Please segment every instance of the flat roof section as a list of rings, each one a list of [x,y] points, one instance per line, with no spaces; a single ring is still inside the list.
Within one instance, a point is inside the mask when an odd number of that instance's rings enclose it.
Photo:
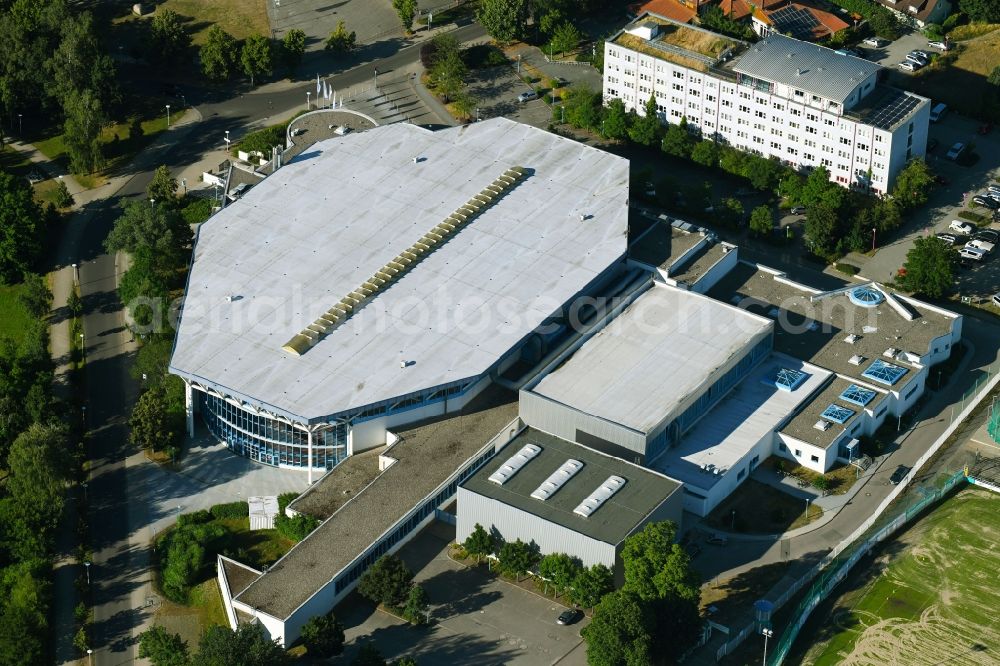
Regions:
[[[237,597],[239,601],[279,619],[284,619],[321,587],[330,581],[382,535],[441,484],[517,416],[517,395],[509,391],[492,385],[472,400],[460,414],[431,419],[397,432],[401,439],[387,454],[397,460],[354,497],[338,509],[309,536],[294,547],[262,576]],[[337,477],[328,474],[319,483],[334,484]]]
[[[478,472],[461,484],[465,489],[537,516],[543,519],[605,543],[617,545],[661,503],[680,488],[679,483],[655,472],[532,428],[527,428]],[[547,500],[534,499],[531,494],[555,471],[569,459],[580,461],[584,465]],[[527,444],[533,444],[542,450],[501,486],[488,478],[511,456]],[[625,484],[587,518],[574,513],[575,508],[602,485],[611,475],[625,479]]]
[[[379,455],[387,449],[383,446],[349,456],[327,473],[289,505],[294,510],[311,515],[321,520],[325,520],[361,491],[379,475]]]
[[[643,212],[643,216],[652,221],[648,230],[637,238],[629,249],[629,257],[650,267],[657,267],[666,270],[681,256],[703,240],[706,235],[701,231],[686,231],[679,228],[666,219],[658,218]]]
[[[879,359],[912,370],[914,365],[901,360],[885,358],[882,354],[890,348],[922,355],[928,353],[931,340],[950,333],[957,316],[947,316],[935,310],[908,302],[907,307],[915,316],[912,320],[905,318],[886,301],[871,309],[854,305],[844,293],[812,302],[813,293],[777,279],[774,273],[740,262],[708,292],[711,296],[776,320],[774,349],[868,384],[873,383],[862,375],[874,359]],[[914,373],[909,372],[892,388],[899,391],[912,378]],[[851,363],[853,357],[862,357],[860,364]],[[849,335],[853,335],[851,344],[846,341]]]
[[[699,249],[695,254],[681,265],[678,270],[669,272],[668,276],[672,279],[692,286],[729,252],[735,251],[735,247],[727,243],[718,242]]]
[[[834,50],[787,37],[778,33],[773,33],[749,48],[736,58],[731,68],[735,72],[758,79],[778,83],[842,103],[867,78],[881,69],[879,64],[858,57],[838,54]]]
[[[725,52],[739,48],[744,43],[724,35],[676,21],[667,17],[647,12],[628,25],[619,34],[612,38],[612,42],[626,48],[694,70],[705,71],[717,62]],[[626,31],[648,26],[655,27],[659,33],[649,40]]]
[[[227,557],[223,556],[219,560],[224,571],[231,595],[235,597],[261,576],[261,572]]]
[[[348,410],[482,375],[528,334],[625,254],[627,241],[628,160],[504,117],[434,132],[401,122],[316,143],[200,227],[170,371],[261,407],[300,421],[318,421]],[[524,166],[529,175],[416,262],[403,276],[375,295],[299,357],[282,350],[282,346],[513,166]]]
[[[719,403],[703,416],[689,432],[681,438],[680,444],[650,463],[652,467],[677,480],[707,491],[728,473],[735,474],[740,470],[733,469],[762,438],[769,435],[817,389],[831,377],[828,371],[781,354],[774,354],[740,383]],[[804,379],[791,391],[778,389],[774,381],[782,368],[806,373]]]
[[[543,378],[531,391],[575,409],[642,432],[650,432],[694,391],[714,377],[718,368],[743,351],[753,340],[773,327],[770,321],[702,295],[666,285],[654,284],[580,348],[558,368]]]
[[[843,392],[853,385],[859,384],[836,376],[833,381],[808,402],[780,431],[782,433],[806,443],[825,449],[829,448],[843,433],[853,425],[863,409],[875,410],[885,397],[883,392],[875,390],[875,395],[867,405],[863,407],[840,398]],[[840,423],[822,415],[832,405],[851,412],[850,416]],[[822,420],[831,425],[825,430],[819,430],[814,426]],[[861,387],[866,388],[872,387],[870,383]],[[843,411],[841,417],[847,414]]]

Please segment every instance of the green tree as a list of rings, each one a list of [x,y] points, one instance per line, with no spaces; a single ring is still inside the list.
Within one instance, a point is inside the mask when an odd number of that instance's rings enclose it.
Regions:
[[[414,19],[417,9],[417,4],[416,0],[392,0],[392,4],[400,20],[405,31],[409,34],[412,30]]]
[[[897,175],[892,192],[893,197],[902,207],[904,211],[926,203],[929,192],[934,184],[934,176],[923,159],[915,158],[908,163]]]
[[[190,660],[187,642],[181,639],[180,635],[168,632],[164,627],[157,625],[141,633],[139,639],[139,657],[149,659],[153,666],[187,666]]]
[[[83,310],[83,304],[79,294],[76,288],[74,288],[67,297],[67,307],[72,315],[75,317],[79,316]]]
[[[960,0],[959,6],[962,12],[966,14],[971,21],[989,23],[1000,23],[1000,5],[993,0]]]
[[[633,592],[644,600],[672,597],[688,600],[698,600],[700,593],[700,585],[697,575],[690,567],[690,558],[679,544],[673,543],[676,536],[676,524],[671,521],[649,523],[639,532],[627,538],[622,548],[625,582],[623,589]]]
[[[932,236],[916,238],[913,246],[909,251],[904,265],[905,273],[900,278],[901,285],[904,289],[933,298],[941,298],[954,287],[954,271],[957,260],[957,254],[953,248]]]
[[[63,108],[71,98],[83,90],[91,90],[103,108],[118,101],[119,96],[114,65],[109,56],[103,53],[90,11],[66,18],[60,32],[59,46],[47,58],[45,70],[49,73],[47,90]]]
[[[661,127],[658,115],[655,96],[651,95],[644,108],[644,114],[636,118],[631,124],[629,131],[629,138],[635,143],[649,147],[656,146],[660,139]]]
[[[74,199],[67,187],[64,180],[59,180],[54,195],[54,203],[59,208],[69,208],[75,203]]]
[[[422,625],[427,623],[427,610],[429,606],[429,598],[424,588],[419,585],[413,585],[410,589],[402,609],[402,616],[413,625]]]
[[[162,450],[175,445],[179,441],[181,425],[175,415],[170,413],[164,394],[161,389],[151,389],[144,392],[137,401],[130,417],[130,441],[133,445],[143,449]]]
[[[764,191],[771,190],[776,186],[785,170],[778,160],[774,158],[763,158],[752,154],[750,161],[752,166],[745,175],[750,182],[751,186],[758,190]]]
[[[413,574],[397,555],[384,555],[361,576],[358,588],[359,593],[374,603],[381,604],[391,608],[400,608],[406,600],[413,582]]]
[[[159,331],[163,323],[162,317],[166,312],[169,289],[164,273],[155,266],[152,251],[147,248],[140,248],[133,256],[131,265],[121,278],[118,289],[119,299],[126,308],[133,322],[144,332],[148,332],[151,328]]]
[[[239,46],[235,38],[217,25],[213,25],[208,31],[205,43],[200,47],[199,57],[203,74],[210,80],[219,82],[228,80],[235,70],[239,50]]]
[[[429,74],[432,85],[447,103],[465,91],[464,79],[468,73],[468,69],[457,48],[451,48],[453,39],[449,34],[448,38],[435,43],[442,46],[435,51]]]
[[[124,251],[135,254],[142,248],[148,248],[160,266],[175,267],[184,262],[186,245],[191,241],[191,231],[179,214],[171,208],[146,201],[133,200],[127,203],[121,215],[117,218],[111,231],[105,241],[105,248],[110,252]]]
[[[537,548],[533,544],[529,544],[518,539],[513,542],[507,542],[502,545],[498,554],[498,561],[500,569],[505,575],[519,579],[521,574],[530,570],[538,560]]]
[[[283,666],[290,663],[289,654],[275,642],[268,639],[259,625],[255,623],[241,623],[234,632],[228,627],[215,625],[208,628],[201,636],[198,653],[192,661],[192,666]]]
[[[555,588],[557,593],[561,595],[569,590],[580,575],[583,568],[579,560],[571,557],[564,553],[552,553],[543,557],[540,561],[538,567],[539,574],[551,582]]]
[[[608,103],[602,124],[601,132],[604,137],[616,141],[624,140],[628,134],[628,129],[627,114],[625,110],[624,103],[621,99],[615,98]]]
[[[833,210],[825,206],[818,205],[808,208],[805,226],[805,239],[810,250],[818,256],[830,259],[837,242],[837,215]]]
[[[565,113],[566,121],[574,127],[592,129],[596,128],[600,120],[602,97],[600,93],[596,93],[585,86],[573,86],[566,94],[564,98]]]
[[[647,666],[654,663],[654,639],[655,623],[650,606],[634,593],[623,589],[606,595],[596,607],[590,624],[581,631],[587,646],[587,663],[591,666]]]
[[[154,172],[153,177],[146,188],[146,198],[154,200],[156,204],[170,208],[175,208],[177,203],[176,194],[178,187],[178,182],[170,173],[169,168],[164,165],[160,165]]]
[[[995,86],[1000,86],[1000,65],[993,68],[987,78],[987,81],[991,84]]]
[[[252,88],[256,78],[269,74],[273,71],[272,58],[272,51],[270,39],[261,35],[253,34],[246,39],[241,50],[240,59],[243,73],[250,78]]]
[[[417,662],[414,658],[410,657],[402,657],[394,662],[394,666],[418,666]]]
[[[780,180],[778,184],[777,191],[778,195],[787,199],[790,204],[797,205],[802,203],[802,193],[805,182],[800,174],[793,172],[787,172]]]
[[[476,523],[474,529],[464,541],[463,546],[468,554],[477,557],[477,564],[482,557],[492,554],[496,549],[496,544],[492,535],[483,528],[481,524]]]
[[[830,173],[824,166],[814,168],[809,174],[802,187],[800,195],[800,202],[807,207],[813,207],[818,206],[826,208],[832,211],[837,211],[841,206],[846,191],[835,183],[830,181]]]
[[[70,171],[79,174],[93,172],[103,167],[104,161],[99,137],[106,120],[102,105],[98,97],[88,88],[68,97],[64,103],[64,140],[70,160]]]
[[[695,140],[687,129],[687,124],[686,117],[683,116],[679,124],[673,124],[669,125],[665,133],[661,146],[662,151],[670,155],[687,159],[691,154],[695,144]]]
[[[285,33],[282,39],[280,52],[282,61],[290,76],[293,75],[301,63],[305,51],[306,43],[306,34],[302,29],[293,28]]]
[[[44,278],[37,274],[31,273],[25,273],[23,280],[22,290],[19,296],[19,300],[33,317],[40,319],[48,315],[51,309],[53,297]]]
[[[708,140],[703,140],[696,143],[691,151],[690,159],[699,164],[712,168],[718,167],[719,161],[719,147],[714,141]]]
[[[750,230],[757,235],[767,237],[771,235],[773,227],[773,216],[771,208],[765,204],[757,207],[752,211],[749,224]]]
[[[870,12],[867,17],[868,24],[871,30],[878,36],[888,40],[894,40],[898,38],[900,33],[900,26],[895,14],[885,8],[873,3]]]
[[[734,197],[726,197],[722,202],[721,208],[717,209],[717,213],[722,222],[730,226],[739,226],[742,222],[745,214],[744,207],[741,201]]]
[[[507,44],[523,37],[529,13],[529,0],[481,0],[479,8],[476,13],[477,20],[496,41],[502,44]]]
[[[12,444],[7,459],[8,475],[6,481],[10,512],[7,517],[13,519],[6,527],[8,539],[12,536],[10,549],[21,559],[43,556],[48,551],[63,508],[66,476],[66,452],[68,448],[68,433],[63,425],[43,425],[35,423],[17,437]]]
[[[351,662],[351,666],[387,666],[384,658],[374,642],[366,642],[361,647],[358,653]]]
[[[582,569],[573,581],[571,597],[574,603],[582,607],[589,608],[595,607],[603,597],[614,589],[614,580],[612,571],[606,566],[602,564],[596,564],[590,567]]]
[[[345,22],[341,19],[328,38],[325,45],[325,49],[334,53],[346,53],[354,49],[356,45],[356,32],[347,30]]]
[[[568,51],[575,49],[582,39],[584,37],[572,22],[565,21],[554,30],[550,42],[550,48],[562,54]]]
[[[51,564],[42,559],[33,559],[6,566],[0,572],[0,596],[3,600],[0,616],[0,645],[4,649],[0,655],[0,662],[6,666],[33,666],[44,663],[49,652],[42,640],[49,640],[49,629],[46,615],[49,603],[51,586],[46,577],[51,575]]]
[[[341,654],[344,647],[345,637],[343,625],[331,613],[311,618],[303,627],[301,631],[301,636],[310,656],[322,658],[328,658]]]
[[[180,16],[174,11],[167,9],[157,10],[150,24],[150,32],[148,46],[151,60],[162,65],[173,64],[178,60],[182,58],[191,41]]]

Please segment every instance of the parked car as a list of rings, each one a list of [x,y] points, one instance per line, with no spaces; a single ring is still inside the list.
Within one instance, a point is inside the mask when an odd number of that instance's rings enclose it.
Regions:
[[[945,41],[938,41],[928,41],[928,47],[938,49],[942,51],[948,51],[950,48],[949,44]]]
[[[536,91],[530,90],[521,93],[517,98],[519,103],[523,103],[532,100],[537,99],[538,95]]]
[[[992,194],[996,194],[1000,195],[1000,185],[994,184],[989,184],[987,190]]]
[[[988,254],[994,249],[994,244],[984,240],[980,240],[972,239],[964,245],[965,249],[973,249],[980,250]]]
[[[961,259],[970,260],[974,262],[982,262],[986,257],[986,252],[975,248],[963,247],[959,252],[959,256]]]
[[[898,68],[910,72],[915,72],[923,66],[919,63],[917,63],[910,60],[907,60],[898,64]]]
[[[977,195],[972,198],[972,203],[976,204],[976,205],[988,208],[991,210],[997,210],[1000,206],[1000,202],[988,196],[982,195]]]
[[[964,152],[966,148],[966,144],[959,142],[954,143],[946,155],[947,159],[957,161]]]
[[[910,55],[917,56],[929,61],[930,59],[930,54],[924,50],[915,49],[908,54]]]
[[[796,206],[790,209],[790,213],[793,215],[801,215],[805,214],[807,210],[805,206]]]
[[[880,48],[885,46],[889,44],[889,41],[878,37],[870,37],[863,40],[862,44],[874,48]]]
[[[577,609],[566,609],[557,617],[557,624],[562,625],[571,625],[583,618],[583,612]]]
[[[957,237],[951,234],[939,233],[935,235],[937,238],[951,246],[957,244]]]
[[[1000,307],[1000,293],[999,293],[992,295],[991,300],[992,304],[997,307]]]
[[[964,235],[969,235],[973,233],[974,227],[970,223],[957,220],[952,220],[949,226],[949,229]]]
[[[976,232],[973,236],[973,240],[982,240],[994,244],[1000,241],[1000,233],[993,230],[986,229]]]
[[[890,481],[893,485],[897,485],[903,481],[908,473],[912,469],[904,465],[899,465],[890,477]]]
[[[921,68],[929,64],[928,60],[922,56],[917,54],[911,53],[905,57],[905,61],[913,64],[917,66],[917,69]]]
[[[706,541],[709,545],[724,546],[728,544],[728,538],[724,536],[716,534],[712,534]]]

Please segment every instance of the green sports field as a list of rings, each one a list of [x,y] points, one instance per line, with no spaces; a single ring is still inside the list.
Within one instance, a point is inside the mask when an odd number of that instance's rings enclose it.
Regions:
[[[838,591],[842,594],[832,607],[825,604],[814,612],[825,618],[814,635],[804,631],[799,640],[814,642],[801,663],[805,664],[850,666],[1000,664],[1000,495],[970,487],[949,499],[896,540],[885,545],[872,560],[863,561]]]

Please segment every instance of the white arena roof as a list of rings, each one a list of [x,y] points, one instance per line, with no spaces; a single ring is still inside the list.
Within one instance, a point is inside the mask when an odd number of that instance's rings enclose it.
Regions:
[[[773,327],[772,321],[699,294],[666,285],[655,285],[640,296],[602,330],[584,344],[560,367],[543,378],[531,391],[583,412],[647,434],[703,385],[718,378],[718,369]]]
[[[292,418],[312,420],[433,387],[479,376],[626,252],[628,160],[535,128],[501,118],[436,132],[407,124],[394,124],[327,140],[311,147],[205,223],[199,231],[171,368],[175,374]],[[501,176],[518,165],[528,174],[477,215],[408,266],[403,274],[380,289],[299,356],[282,349],[284,345]]]

